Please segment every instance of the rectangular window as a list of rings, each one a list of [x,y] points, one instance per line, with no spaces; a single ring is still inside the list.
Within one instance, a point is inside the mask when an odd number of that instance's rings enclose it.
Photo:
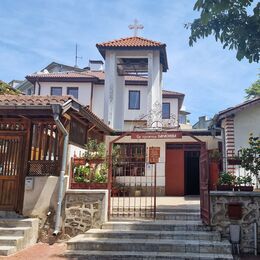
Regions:
[[[170,103],[163,103],[162,106],[162,119],[169,119],[170,117]]]
[[[62,96],[62,87],[51,87],[51,96]]]
[[[78,99],[78,87],[68,87],[67,90],[67,95],[70,95],[77,99]]]
[[[116,164],[113,168],[113,175],[116,176],[145,176],[145,163],[146,147],[145,143],[122,143],[120,144],[114,144],[114,147],[117,147],[117,150],[119,150],[119,158]]]
[[[140,108],[140,91],[132,90],[130,90],[129,93],[129,103],[128,108],[130,109],[134,109],[139,110]]]

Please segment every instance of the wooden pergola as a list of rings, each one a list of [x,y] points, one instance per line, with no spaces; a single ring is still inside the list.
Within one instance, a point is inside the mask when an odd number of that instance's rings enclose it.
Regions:
[[[24,191],[25,176],[58,176],[62,153],[63,141],[63,137],[53,118],[53,106],[60,106],[60,120],[69,134],[69,142],[77,146],[82,147],[86,144],[88,138],[93,137],[96,139],[102,140],[105,134],[109,134],[113,131],[90,111],[79,104],[76,100],[69,96],[64,96],[60,97],[54,96],[47,96],[2,95],[0,98],[0,210],[15,210],[21,214],[22,210]]]

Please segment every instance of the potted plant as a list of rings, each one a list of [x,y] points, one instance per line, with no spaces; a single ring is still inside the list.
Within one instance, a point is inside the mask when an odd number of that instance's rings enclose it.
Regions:
[[[111,196],[116,197],[128,196],[129,194],[129,186],[128,188],[125,184],[117,182],[113,182],[112,186],[111,195]]]
[[[107,166],[105,165],[101,165],[97,168],[94,170],[88,163],[85,165],[75,166],[73,172],[74,173],[73,180],[74,180],[71,184],[71,188],[74,189],[106,189],[107,187]]]
[[[234,182],[236,178],[237,177],[229,172],[221,172],[217,182],[217,190],[224,191],[232,191],[233,189]]]
[[[135,197],[140,197],[142,194],[142,189],[141,185],[136,185],[134,192]]]
[[[252,179],[253,178],[249,175],[245,176],[242,176],[238,177],[236,181],[237,187],[238,190],[243,191],[253,191]]]
[[[103,142],[98,142],[97,140],[93,139],[88,139],[87,143],[85,146],[86,151],[85,152],[84,156],[89,163],[92,164],[98,164],[103,163],[106,157],[106,152],[105,143]]]

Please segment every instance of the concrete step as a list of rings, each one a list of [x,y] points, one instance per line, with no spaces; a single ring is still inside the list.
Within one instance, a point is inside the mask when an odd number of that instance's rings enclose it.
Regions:
[[[4,219],[0,219],[0,227],[31,227],[36,224],[38,224],[38,219],[33,218],[19,219],[10,219],[6,218]]]
[[[159,220],[155,221],[141,221],[137,222],[131,221],[122,221],[106,222],[106,223],[102,225],[102,229],[123,230],[148,230],[169,231],[211,231],[210,227],[205,225],[200,221],[189,221],[169,220]]]
[[[231,250],[231,244],[227,241],[209,241],[187,240],[179,240],[163,239],[159,240],[149,239],[103,239],[75,237],[67,242],[67,249],[71,250],[110,251],[111,249],[119,251],[157,252],[167,252],[200,253],[230,254]]]
[[[215,232],[199,231],[195,232],[185,231],[157,231],[127,230],[129,231],[123,230],[115,230],[91,229],[84,234],[80,235],[81,238],[104,238],[111,239],[109,238],[128,239],[155,239],[157,240],[162,239],[185,240],[197,240],[216,241],[220,241],[221,237],[219,232]]]
[[[19,218],[13,218],[9,219],[7,218],[3,219],[3,217],[0,221],[0,255],[6,256],[16,252],[24,248],[37,242],[38,234],[38,230],[39,220],[34,218],[33,219],[29,218],[25,219]]]
[[[200,220],[200,213],[194,212],[178,212],[174,213],[170,212],[157,212],[156,215],[156,219],[159,220]]]
[[[74,257],[79,260],[83,259],[96,260],[149,260],[162,260],[166,259],[170,260],[177,259],[192,259],[214,260],[216,259],[221,260],[230,260],[234,257],[230,254],[218,254],[196,253],[186,253],[180,252],[182,253],[175,252],[167,253],[159,252],[161,253],[153,252],[136,252],[114,251],[89,251],[79,250],[75,251],[69,250],[64,254],[70,259],[74,259]]]
[[[21,247],[21,245],[23,241],[23,236],[0,236],[0,246],[16,246]]]
[[[0,227],[0,236],[7,236],[11,235],[18,236],[23,236],[24,234],[29,232],[30,231],[30,227]]]
[[[17,213],[13,211],[0,211],[0,219],[3,218],[17,218],[15,219],[23,218],[23,216],[22,216]]]
[[[16,247],[14,246],[0,246],[0,256],[7,256],[16,252]]]
[[[157,206],[157,210],[155,211],[160,212],[178,213],[180,212],[193,213],[191,212],[196,213],[200,213],[200,207],[198,206],[182,207],[184,206]]]

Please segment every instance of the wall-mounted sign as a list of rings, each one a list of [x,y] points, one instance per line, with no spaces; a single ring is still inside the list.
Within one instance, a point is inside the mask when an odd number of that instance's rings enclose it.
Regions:
[[[173,132],[135,132],[131,133],[131,139],[171,139],[182,138],[182,132],[177,132],[171,131]]]
[[[160,154],[160,147],[149,147],[149,162],[150,164],[154,164],[159,162]]]

